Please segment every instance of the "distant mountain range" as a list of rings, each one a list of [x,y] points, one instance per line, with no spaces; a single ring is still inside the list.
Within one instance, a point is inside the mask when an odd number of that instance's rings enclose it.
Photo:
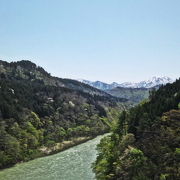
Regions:
[[[101,90],[105,91],[113,89],[117,87],[130,88],[145,88],[147,89],[161,85],[164,85],[168,83],[172,83],[174,80],[168,77],[164,76],[165,77],[152,77],[151,79],[142,81],[137,83],[130,82],[118,83],[114,82],[110,84],[99,81],[95,81],[95,82],[87,80],[80,79],[79,81]]]

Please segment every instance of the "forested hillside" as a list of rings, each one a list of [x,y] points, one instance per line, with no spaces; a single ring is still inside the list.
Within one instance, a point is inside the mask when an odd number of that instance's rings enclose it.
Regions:
[[[122,104],[127,100],[115,98],[101,91],[79,82],[71,80],[57,78],[53,77],[42,68],[29,61],[24,61],[9,63],[0,60],[0,140],[0,168],[6,167],[21,161],[25,161],[39,156],[42,154],[39,150],[42,145],[50,147],[56,143],[65,140],[69,140],[72,138],[84,136],[95,136],[109,131],[110,127],[117,117],[119,111],[127,108]]]
[[[103,91],[99,90],[81,82],[69,79],[64,79],[56,77],[53,77],[41,67],[38,66],[30,61],[24,60],[21,61],[8,63],[8,62],[0,60],[0,70],[1,76],[4,76],[9,79],[21,80],[22,79],[30,81],[37,81],[42,83],[45,85],[60,87],[65,87],[71,89],[82,91],[86,93],[93,94],[91,95],[107,96],[110,98],[111,96]]]
[[[117,125],[112,135],[103,139],[98,147],[98,156],[94,166],[94,171],[98,180],[176,180],[180,179],[180,103],[180,79],[172,84],[168,84],[165,86],[160,87],[160,89],[156,91],[152,91],[150,94],[149,100],[145,101],[128,111],[124,111],[122,112]]]
[[[145,99],[147,99],[149,95],[149,92],[153,89],[151,88],[152,89],[144,88],[130,88],[120,87],[116,87],[116,88],[108,90],[106,92],[116,97],[123,98],[125,98],[129,100],[129,101],[134,103],[137,104],[139,103]]]

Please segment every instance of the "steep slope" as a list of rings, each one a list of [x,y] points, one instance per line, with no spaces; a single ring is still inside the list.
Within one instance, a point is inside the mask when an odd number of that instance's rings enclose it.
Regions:
[[[0,63],[0,135],[1,139],[0,144],[0,168],[8,166],[20,161],[25,161],[42,155],[39,149],[43,145],[50,147],[56,145],[54,144],[66,140],[71,140],[72,138],[88,136],[89,137],[95,136],[109,131],[111,124],[115,121],[118,114],[117,108],[118,109],[122,110],[127,107],[121,103],[121,99],[115,98],[101,91],[79,82],[75,81],[52,77],[43,69],[28,61],[9,63],[2,61]]]
[[[31,62],[26,60],[21,60],[23,61],[13,62],[9,63],[5,61],[0,61],[0,70],[1,74],[12,79],[22,79],[30,81],[40,81],[47,85],[59,87],[65,87],[71,89],[82,91],[86,93],[88,93],[92,95],[106,96],[110,97],[108,94],[100,90],[81,82],[69,79],[65,79],[54,77],[53,77],[42,68]]]
[[[180,133],[179,129],[180,125],[180,104],[180,79],[172,84],[168,84],[159,88],[156,92],[152,91],[150,94],[149,100],[140,104],[126,112],[127,111],[122,112],[117,125],[112,135],[103,139],[98,147],[99,155],[94,165],[94,169],[97,179],[106,180],[136,180],[140,179],[149,180],[173,180],[180,179],[180,173],[179,169],[180,165]]]

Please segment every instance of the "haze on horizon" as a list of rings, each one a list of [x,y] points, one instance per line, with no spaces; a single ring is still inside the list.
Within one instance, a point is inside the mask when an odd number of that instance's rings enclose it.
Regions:
[[[167,76],[174,79],[180,77],[180,34],[180,13],[179,9],[180,5],[180,1],[176,0],[171,1],[165,0],[154,1],[142,0],[135,1],[131,0],[126,1],[112,0],[114,1],[102,0],[97,1],[95,0],[87,1],[79,0],[75,1],[71,0],[35,0],[27,1],[21,0],[13,1],[1,0],[0,7],[0,59],[8,61],[17,61],[23,59],[28,59],[40,66],[53,75],[58,77],[76,79],[99,80],[105,82],[123,82],[130,81],[136,82],[148,79],[154,76]]]

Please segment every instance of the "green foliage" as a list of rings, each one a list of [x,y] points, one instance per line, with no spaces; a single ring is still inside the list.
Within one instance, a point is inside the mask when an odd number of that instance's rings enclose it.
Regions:
[[[123,111],[120,115],[119,120],[116,127],[115,132],[120,135],[123,136],[121,135],[126,135],[127,131],[127,127],[126,116],[127,116],[126,111]]]
[[[37,66],[29,61],[24,61],[9,63],[0,60],[0,135],[1,139],[0,144],[0,168],[12,165],[20,161],[26,161],[41,155],[39,149],[45,145],[52,148],[56,143],[76,137],[89,136],[95,136],[109,131],[112,123],[116,117],[115,116],[117,109],[122,108],[121,99],[115,98],[101,91],[76,81],[72,80],[56,78],[51,76],[42,68]]]
[[[167,180],[168,174],[161,174],[160,176],[160,180]]]
[[[180,148],[176,148],[175,153],[178,155],[180,155]]]
[[[179,136],[180,118],[179,101],[180,103],[180,80],[177,80],[175,83],[160,87],[159,90],[150,92],[150,96],[148,101],[145,101],[127,111],[123,111],[120,116],[119,120],[114,129],[114,131],[110,137],[103,139],[98,147],[98,156],[96,161],[93,166],[93,169],[96,174],[97,179],[102,180],[125,180],[142,180],[161,179],[163,180],[180,179],[180,152],[179,148],[180,140]]]
[[[51,140],[48,140],[46,143],[47,148],[48,147],[51,147],[55,145],[55,141]]]

